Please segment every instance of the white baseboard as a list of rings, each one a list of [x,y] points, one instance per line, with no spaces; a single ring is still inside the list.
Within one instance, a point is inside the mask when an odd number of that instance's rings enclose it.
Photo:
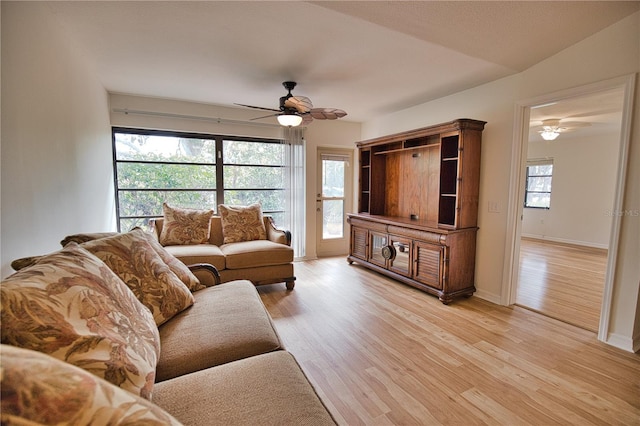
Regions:
[[[498,305],[502,305],[501,303],[501,299],[500,295],[496,295],[492,293],[481,291],[483,290],[476,290],[476,292],[472,295],[474,296]]]
[[[316,260],[319,258],[315,256],[304,256],[302,257],[294,257],[293,261],[296,262],[302,262],[312,260]]]
[[[528,234],[522,233],[521,236],[527,238],[548,241],[560,243],[569,244],[587,247],[594,248],[603,249],[608,250],[608,244],[603,244],[591,242],[575,240],[553,237],[545,235],[532,234]]]
[[[631,338],[612,333],[610,333],[605,343],[626,351],[634,353],[640,351],[640,336],[636,336],[635,338]]]

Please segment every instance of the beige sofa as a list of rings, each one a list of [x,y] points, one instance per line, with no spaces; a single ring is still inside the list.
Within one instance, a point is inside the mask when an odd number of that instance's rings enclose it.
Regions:
[[[90,241],[79,245],[73,240],[60,251],[43,256],[6,279],[0,284],[2,309],[2,422],[10,424],[26,420],[44,423],[88,424],[119,421],[133,423],[203,425],[336,425],[334,420],[292,355],[286,351],[253,283],[247,280],[238,280],[204,288],[191,277],[174,276],[186,284],[186,308],[176,302],[166,303],[174,292],[151,294],[162,307],[163,322],[158,325],[156,314],[139,294],[167,277],[167,270],[184,269],[184,265],[172,257],[139,230]],[[133,391],[128,388],[135,381],[121,371],[138,373],[144,382]],[[152,263],[145,258],[155,250],[164,261]],[[211,274],[209,281],[216,282],[215,269],[198,267],[202,273]],[[145,341],[152,341],[156,334],[158,357]],[[98,360],[105,356],[111,356],[104,372]],[[139,279],[129,271],[131,267],[145,276]],[[110,342],[116,342],[105,352],[98,349]],[[51,407],[51,401],[60,401],[60,411]],[[108,389],[100,394],[96,389]]]
[[[196,300],[192,308],[181,313],[159,328],[162,345],[161,355],[157,366],[153,402],[185,424],[200,425],[239,425],[336,424],[308,381],[293,356],[284,350],[281,340],[253,285],[248,281],[242,280],[211,287],[194,293]]]
[[[176,245],[164,246],[167,251],[188,265],[203,263],[213,265],[219,272],[222,283],[240,279],[250,280],[254,285],[261,285],[285,282],[287,290],[293,290],[295,283],[293,264],[293,250],[291,246],[291,234],[287,231],[277,229],[271,217],[267,216],[263,218],[267,234],[267,240],[246,241],[224,244],[221,216],[212,216],[210,224],[210,235],[208,244],[184,245]],[[151,224],[156,232],[156,236],[160,238],[164,221],[163,217],[151,220]],[[207,274],[200,277],[208,285],[212,284]]]

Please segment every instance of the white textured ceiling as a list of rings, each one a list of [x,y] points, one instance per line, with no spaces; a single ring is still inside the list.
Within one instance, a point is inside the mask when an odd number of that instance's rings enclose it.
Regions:
[[[299,82],[294,94],[309,96],[317,107],[336,107],[348,111],[347,120],[364,121],[378,115],[415,105],[519,72],[595,33],[640,9],[640,2],[592,1],[581,2],[425,1],[336,1],[321,2],[283,1],[177,1],[97,2],[33,2],[51,17],[88,60],[108,91],[114,92],[177,99],[230,106],[239,103],[277,108],[279,97],[286,93],[281,83],[287,79]]]

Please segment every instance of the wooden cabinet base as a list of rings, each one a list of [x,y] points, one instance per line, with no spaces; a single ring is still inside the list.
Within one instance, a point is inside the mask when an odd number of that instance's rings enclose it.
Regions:
[[[477,228],[453,229],[442,229],[432,223],[387,216],[360,214],[348,214],[348,221],[351,226],[351,250],[347,260],[350,263],[356,262],[363,266],[438,297],[445,305],[457,298],[471,296],[475,291],[474,281],[476,240]]]
[[[476,290],[474,285],[454,292],[448,292],[434,288],[402,275],[362,260],[353,256],[348,256],[347,260],[349,264],[357,263],[358,264],[369,269],[390,277],[398,281],[416,288],[427,293],[438,297],[443,304],[447,305],[455,300],[455,299],[464,297],[465,298],[472,296]]]

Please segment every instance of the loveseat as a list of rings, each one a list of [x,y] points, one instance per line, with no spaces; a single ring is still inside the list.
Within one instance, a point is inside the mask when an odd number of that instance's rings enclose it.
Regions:
[[[237,280],[218,285],[204,286],[192,272],[159,244],[149,233],[137,230],[95,239],[88,238],[81,244],[70,240],[62,250],[40,257],[4,280],[1,285],[2,424],[23,424],[25,420],[45,424],[105,424],[110,423],[212,425],[277,425],[296,424],[331,425],[335,422],[292,355],[286,351],[254,285],[249,280]]]
[[[172,207],[163,204],[164,218],[151,219],[151,224],[159,241],[167,251],[186,264],[204,263],[213,265],[219,271],[221,283],[241,279],[246,279],[257,285],[285,282],[287,290],[293,290],[295,283],[293,264],[293,250],[291,246],[291,235],[288,231],[277,229],[271,217],[262,214],[259,204],[243,207],[219,206],[220,215],[212,215],[212,211],[197,211]],[[165,224],[168,219],[182,226],[180,235],[187,234],[187,238],[181,237],[165,238]],[[193,229],[199,221],[209,228],[204,237],[194,236],[198,232]],[[252,233],[252,220],[256,227],[262,225],[261,229]],[[239,231],[234,232],[233,227],[237,222]],[[203,275],[202,280],[211,279],[207,275]],[[197,215],[203,215],[202,220],[198,219]]]

